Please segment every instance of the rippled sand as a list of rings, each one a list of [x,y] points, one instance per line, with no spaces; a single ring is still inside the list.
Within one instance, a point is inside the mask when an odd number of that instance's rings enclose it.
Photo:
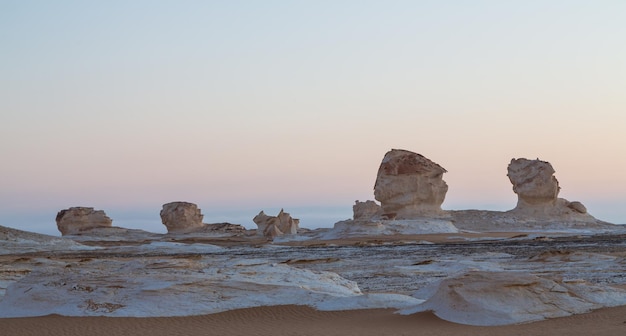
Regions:
[[[505,326],[485,327],[468,326],[444,321],[429,313],[423,313],[406,316],[394,314],[392,310],[373,309],[330,312],[319,311],[303,306],[273,306],[243,309],[208,315],[181,317],[147,318],[75,317],[50,316],[31,318],[20,318],[0,319],[0,329],[3,335],[23,336],[58,335],[72,336],[103,335],[148,335],[152,336],[189,335],[326,335],[358,336],[373,335],[562,335],[626,335],[626,307],[604,308],[590,313],[532,323]]]

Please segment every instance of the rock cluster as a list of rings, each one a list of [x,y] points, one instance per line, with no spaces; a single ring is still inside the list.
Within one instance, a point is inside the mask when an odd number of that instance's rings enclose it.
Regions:
[[[353,207],[353,218],[336,223],[328,237],[371,235],[450,233],[460,230],[485,231],[505,231],[519,229],[525,230],[606,228],[610,224],[598,220],[588,214],[585,206],[579,202],[572,202],[558,197],[560,189],[559,183],[554,175],[555,171],[549,162],[538,160],[512,159],[508,167],[508,176],[518,197],[516,208],[506,212],[479,210],[442,211],[441,206],[444,201],[448,187],[442,176],[447,171],[440,165],[419,154],[407,150],[393,149],[385,154],[378,170],[374,190],[374,197],[380,204],[370,200],[364,202],[356,201]],[[202,213],[196,204],[185,202],[171,202],[164,205],[159,215],[169,234],[187,233],[221,235],[246,235],[245,227],[231,223],[204,224]],[[84,207],[73,207],[59,212],[56,219],[58,228],[63,235],[89,232],[89,236],[114,237],[131,234],[130,230],[111,226],[112,222],[102,211]],[[277,236],[299,233],[299,221],[282,210],[277,216],[268,216],[262,210],[253,220],[258,226],[257,234],[272,239]]]
[[[285,234],[297,234],[299,227],[299,219],[292,218],[290,214],[285,212],[281,209],[280,213],[276,216],[268,216],[262,211],[253,218],[254,223],[258,225],[257,234],[262,235],[268,238],[272,238]]]
[[[438,164],[419,154],[404,150],[393,149],[386,153],[379,168],[374,189],[375,199],[381,203],[383,215],[390,219],[411,219],[424,216],[436,216],[442,213],[441,205],[445,198],[448,188],[447,184],[442,178],[446,170]]]
[[[184,233],[194,231],[202,228],[205,225],[202,223],[203,217],[200,210],[197,205],[192,203],[178,201],[180,202],[172,202],[163,205],[160,215],[162,222],[166,227],[169,233]]]
[[[57,226],[62,235],[68,235],[77,234],[97,228],[106,228],[112,226],[112,220],[101,210],[95,210],[91,207],[69,207],[71,208],[59,211],[56,217]]]

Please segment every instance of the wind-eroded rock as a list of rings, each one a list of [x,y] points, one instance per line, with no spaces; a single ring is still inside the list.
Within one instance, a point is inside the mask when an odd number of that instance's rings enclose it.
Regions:
[[[197,205],[189,202],[172,202],[163,205],[160,215],[162,222],[166,227],[169,233],[182,233],[194,231],[203,227],[204,226],[202,222],[203,216],[200,209],[198,209]]]
[[[604,306],[619,305],[626,301],[626,291],[608,286],[594,285],[580,280],[570,281],[543,278],[524,272],[504,272],[470,271],[460,275],[449,277],[441,281],[435,293],[425,302],[412,309],[403,310],[404,314],[426,311],[432,311],[442,319],[458,323],[474,325],[501,325],[534,321],[583,313]]]
[[[376,218],[382,215],[382,208],[372,200],[368,200],[364,202],[361,202],[357,200],[353,206],[353,220],[368,220]]]
[[[297,234],[299,226],[299,219],[292,218],[290,214],[285,212],[281,209],[280,213],[276,216],[268,216],[262,210],[258,215],[253,218],[254,223],[258,225],[257,233],[266,237],[271,238],[285,234]]]
[[[386,235],[448,233],[455,233],[459,231],[452,223],[448,217],[442,216],[443,212],[433,217],[422,216],[412,219],[398,219],[387,214],[383,214],[383,209],[375,202],[370,200],[363,202],[357,200],[353,206],[353,218],[335,223],[332,229],[320,237],[323,239],[338,239],[351,237],[377,235]]]
[[[107,216],[103,210],[95,210],[91,207],[73,207],[59,211],[56,217],[56,221],[58,229],[63,235],[77,234],[86,231],[97,228],[104,228],[112,226],[112,220]]]
[[[559,183],[554,175],[555,171],[549,162],[538,160],[530,160],[523,158],[518,159],[512,159],[508,167],[508,175],[509,179],[513,185],[513,190],[518,196],[518,201],[516,207],[511,211],[517,214],[533,216],[571,216],[584,215],[588,212],[586,208],[581,202],[570,202],[562,198],[558,198],[560,188]]]
[[[374,189],[375,198],[381,203],[383,214],[389,218],[408,219],[425,216],[436,216],[442,213],[441,205],[449,188],[442,177],[446,170],[438,164],[419,154],[404,150],[393,149],[386,153],[379,168]]]

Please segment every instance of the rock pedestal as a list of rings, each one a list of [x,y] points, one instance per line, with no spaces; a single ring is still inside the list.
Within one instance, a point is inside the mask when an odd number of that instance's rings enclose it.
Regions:
[[[205,225],[202,223],[203,217],[200,209],[198,209],[197,205],[189,202],[172,202],[163,205],[160,215],[162,222],[166,227],[169,233],[185,233],[200,229]]]
[[[441,205],[445,198],[448,187],[442,177],[446,170],[439,165],[419,154],[404,150],[394,149],[386,153],[379,168],[374,189],[375,199],[381,203],[383,215],[390,219],[410,219],[427,216],[437,216],[442,214]]]
[[[63,235],[77,234],[97,228],[106,228],[112,226],[112,220],[107,216],[103,210],[95,210],[91,207],[72,207],[70,208],[59,211],[56,217],[56,221],[58,229]]]
[[[509,179],[513,185],[513,191],[518,195],[518,201],[516,207],[511,211],[517,214],[536,216],[555,216],[585,214],[587,213],[586,207],[580,202],[571,202],[558,196],[560,189],[559,182],[553,174],[556,172],[549,162],[538,160],[530,160],[523,158],[518,159],[512,159],[508,167],[508,175]]]

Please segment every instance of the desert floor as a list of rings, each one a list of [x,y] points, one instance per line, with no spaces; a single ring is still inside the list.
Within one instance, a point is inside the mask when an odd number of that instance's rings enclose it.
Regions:
[[[32,335],[81,335],[148,335],[152,336],[189,335],[344,335],[496,335],[626,335],[626,306],[600,309],[589,313],[531,323],[505,326],[480,327],[457,324],[442,320],[430,313],[422,313],[406,316],[394,314],[392,310],[377,309],[327,312],[319,311],[303,306],[290,305],[242,309],[209,315],[181,317],[143,318],[78,317],[64,317],[56,315],[31,318],[16,318],[0,319],[0,329],[3,335],[23,336]]]
[[[294,268],[336,272],[355,280],[365,292],[412,293],[428,281],[429,272],[446,273],[459,269],[505,265],[507,270],[548,273],[566,277],[581,278],[594,282],[607,282],[618,288],[626,289],[623,276],[626,254],[626,234],[594,235],[567,235],[524,232],[497,232],[493,233],[467,233],[365,237],[328,240],[283,241],[270,245],[257,238],[168,236],[160,239],[160,244],[150,248],[150,241],[92,240],[85,236],[80,242],[104,248],[92,250],[25,251],[22,241],[0,257],[0,265],[8,283],[20,279],[41,263],[81,274],[90,274],[106,263],[118,265],[141,259],[150,265],[158,263],[158,274],[177,271],[159,267],[170,263],[175,266],[183,262],[194,264],[206,259],[215,265],[228,265],[233,260],[259,258],[268,263],[287,264]],[[277,305],[230,310],[213,314],[172,317],[74,317],[55,315],[34,317],[0,318],[0,335],[20,336],[25,335],[151,335],[366,335],[626,335],[626,306],[599,309],[587,313],[529,323],[500,326],[471,326],[446,321],[429,312],[401,315],[394,313],[397,309],[368,309],[333,311],[320,311],[307,306],[285,305]],[[105,272],[107,281],[128,281],[121,272]],[[174,310],[183,302],[168,301]],[[87,277],[87,285],[96,286],[98,282]],[[166,244],[185,243],[164,250]],[[428,272],[417,272],[427,267]],[[38,247],[40,243],[35,241],[33,246]]]

